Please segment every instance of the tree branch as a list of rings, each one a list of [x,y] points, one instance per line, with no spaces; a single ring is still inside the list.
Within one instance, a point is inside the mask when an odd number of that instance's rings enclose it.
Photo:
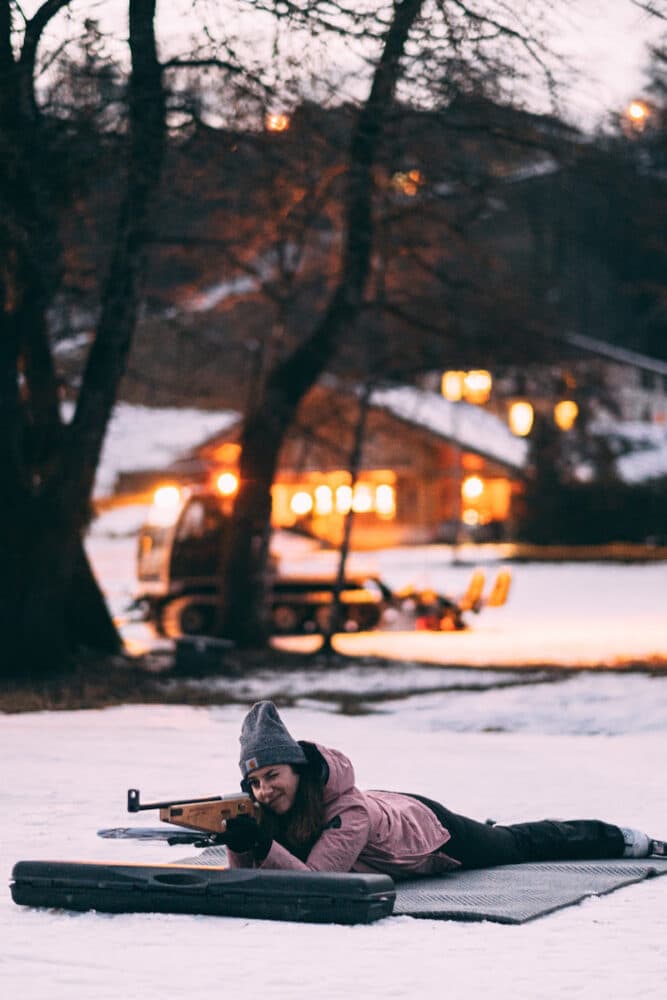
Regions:
[[[44,29],[57,13],[69,4],[72,0],[46,0],[31,19],[26,24],[25,32],[20,60],[22,67],[33,77],[37,50]]]

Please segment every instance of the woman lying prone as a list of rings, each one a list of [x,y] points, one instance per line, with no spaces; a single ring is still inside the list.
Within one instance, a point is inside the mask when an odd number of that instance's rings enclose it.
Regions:
[[[395,878],[440,874],[460,868],[475,868],[540,861],[666,856],[667,845],[638,831],[597,820],[545,820],[507,825],[490,825],[456,814],[438,802],[415,794],[381,791],[362,791],[356,787],[353,765],[340,751],[292,738],[271,701],[256,702],[244,720],[240,737],[242,786],[262,807],[259,821],[248,815],[229,820],[220,840],[228,846],[230,866],[281,870],[385,873]]]

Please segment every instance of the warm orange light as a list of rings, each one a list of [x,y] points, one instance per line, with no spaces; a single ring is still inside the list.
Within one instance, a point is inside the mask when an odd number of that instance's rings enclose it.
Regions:
[[[361,483],[356,485],[353,496],[353,509],[355,513],[369,513],[373,508],[373,496],[370,488],[367,484]]]
[[[649,116],[649,109],[645,102],[638,100],[633,100],[627,107],[626,112],[627,116],[635,123],[643,122]]]
[[[392,183],[395,189],[401,193],[409,197],[414,197],[418,192],[423,183],[423,174],[417,169],[412,169],[406,172],[395,172],[392,178]]]
[[[463,393],[466,400],[471,403],[479,405],[487,402],[490,395],[492,384],[492,378],[490,373],[486,370],[471,370],[466,373],[463,382]]]
[[[572,400],[563,400],[555,405],[553,413],[556,425],[562,430],[566,431],[572,428],[577,418],[579,411],[577,403]]]
[[[512,403],[509,409],[509,425],[511,432],[518,436],[528,436],[533,426],[534,412],[532,405],[526,401],[517,401]]]
[[[270,114],[266,116],[266,127],[268,131],[279,132],[287,131],[290,125],[290,119],[288,115],[284,114]]]
[[[333,511],[333,494],[331,488],[326,485],[320,485],[314,490],[315,502],[315,513],[322,516],[330,515]]]
[[[212,457],[220,466],[233,466],[237,464],[240,456],[241,447],[238,443],[232,442],[225,442],[212,450]]]
[[[463,398],[473,404],[480,405],[487,402],[491,393],[492,383],[491,373],[486,370],[479,369],[467,371],[445,371],[441,380],[441,393],[448,401],[457,402]]]
[[[304,491],[298,491],[292,497],[290,503],[290,507],[293,513],[299,516],[304,516],[312,511],[313,507],[313,499],[311,495]]]
[[[335,501],[336,511],[339,513],[344,514],[348,513],[352,505],[352,490],[350,486],[346,485],[340,485],[335,492]]]
[[[444,372],[441,382],[441,392],[444,398],[452,402],[456,402],[462,400],[464,386],[465,372],[449,370]]]
[[[463,480],[461,487],[461,494],[464,499],[470,501],[478,499],[484,493],[484,482],[479,476],[470,476]]]
[[[216,480],[216,487],[219,493],[223,496],[232,496],[237,492],[239,485],[239,478],[234,473],[228,472],[224,472],[219,475]]]
[[[176,485],[163,485],[155,490],[153,497],[153,503],[149,511],[147,519],[150,525],[164,528],[172,526],[176,521],[179,515],[181,499],[181,491]]]
[[[378,515],[385,518],[394,517],[396,506],[395,490],[393,486],[386,484],[381,484],[376,488],[375,495],[375,507]]]
[[[464,523],[469,526],[477,526],[480,522],[480,514],[475,508],[467,508],[463,510],[461,518]]]
[[[153,498],[153,502],[155,506],[163,509],[170,508],[177,506],[180,501],[181,495],[180,489],[174,485],[164,485],[155,490]]]

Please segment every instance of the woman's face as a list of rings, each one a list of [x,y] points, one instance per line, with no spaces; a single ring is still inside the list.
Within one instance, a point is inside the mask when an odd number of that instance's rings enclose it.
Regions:
[[[255,770],[248,775],[247,781],[257,802],[263,807],[279,815],[284,814],[289,811],[294,803],[299,782],[299,776],[289,764],[269,766]]]

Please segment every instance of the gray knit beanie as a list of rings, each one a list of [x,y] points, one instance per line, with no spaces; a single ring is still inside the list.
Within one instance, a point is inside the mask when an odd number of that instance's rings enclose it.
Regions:
[[[300,745],[292,738],[280,717],[272,701],[262,701],[254,704],[243,721],[240,737],[240,768],[244,780],[251,771],[274,764],[306,764],[306,757]]]

